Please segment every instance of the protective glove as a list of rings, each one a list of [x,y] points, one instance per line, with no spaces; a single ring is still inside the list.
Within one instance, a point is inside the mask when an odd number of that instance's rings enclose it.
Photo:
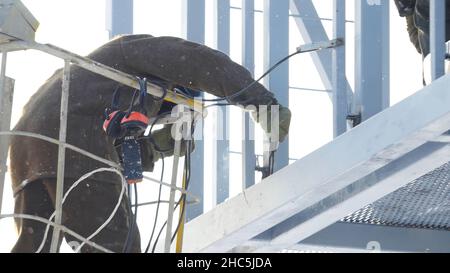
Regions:
[[[254,121],[260,124],[260,125],[272,142],[283,142],[289,134],[289,130],[291,118],[291,111],[286,107],[279,105],[279,118],[277,121],[275,118],[272,125],[272,114],[271,107],[262,107],[260,106],[258,110],[252,111],[251,112],[252,117]],[[278,136],[271,130],[272,126],[278,126]]]
[[[171,132],[172,128],[172,125],[167,125],[160,129],[155,131],[151,133],[151,138],[145,138],[140,140],[140,144],[142,157],[142,163],[144,171],[148,172],[152,172],[154,168],[154,164],[163,157],[168,157],[173,156],[174,152],[175,141],[172,136]],[[186,156],[187,144],[185,140],[182,140],[181,143],[180,156]],[[192,152],[195,147],[194,142],[192,142]]]
[[[415,7],[416,3],[416,0],[395,0],[395,3],[399,12],[399,15],[402,17],[411,16],[414,12]]]

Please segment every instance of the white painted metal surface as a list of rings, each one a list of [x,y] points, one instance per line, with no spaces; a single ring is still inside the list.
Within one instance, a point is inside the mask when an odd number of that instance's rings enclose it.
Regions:
[[[234,198],[189,223],[186,227],[185,252],[218,252],[227,251],[237,246],[293,216],[307,209],[337,192],[347,189],[351,190],[354,183],[363,179],[405,155],[446,132],[450,127],[450,94],[447,89],[450,84],[450,75],[447,75],[409,98],[377,115],[323,147]],[[362,207],[365,200],[352,204],[352,209],[356,210]],[[324,207],[321,213],[326,213],[330,207]],[[352,196],[347,196],[341,202],[352,199]],[[438,167],[442,158],[433,163]],[[327,225],[314,228],[316,232]],[[385,189],[384,195],[394,189]]]

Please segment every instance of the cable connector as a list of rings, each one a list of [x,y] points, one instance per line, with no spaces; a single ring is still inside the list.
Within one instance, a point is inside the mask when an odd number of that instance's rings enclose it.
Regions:
[[[325,49],[334,48],[344,45],[344,40],[341,38],[337,38],[339,39],[335,39],[328,41],[318,42],[302,45],[297,48],[297,52],[301,53],[305,52],[309,52],[318,51]]]

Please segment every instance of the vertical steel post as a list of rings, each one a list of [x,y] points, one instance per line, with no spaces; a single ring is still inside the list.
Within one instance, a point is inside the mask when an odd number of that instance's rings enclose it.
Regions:
[[[290,4],[290,8],[292,15],[305,43],[311,43],[329,40],[329,38],[323,25],[320,17],[316,9],[312,0],[291,0]],[[332,50],[322,50],[317,52],[311,53],[311,57],[318,72],[324,86],[326,90],[333,90],[332,81],[332,76],[333,72],[332,67]],[[348,103],[351,107],[352,113],[357,113],[353,103],[353,91],[346,79],[346,86]],[[331,100],[334,94],[329,93]]]
[[[431,61],[431,65],[432,79],[433,81],[439,78],[445,74],[445,56],[446,52],[445,39],[446,28],[445,24],[446,20],[446,1],[438,0],[430,0],[430,39]]]
[[[242,139],[242,173],[243,189],[248,188],[255,184],[255,169],[256,163],[254,133],[254,124],[248,113],[244,112],[242,116],[243,120]],[[255,29],[254,6],[254,0],[242,0],[242,63],[253,75],[255,67],[254,47],[255,43]]]
[[[62,85],[61,101],[60,112],[60,122],[59,139],[60,143],[58,149],[58,157],[57,180],[56,190],[55,207],[55,224],[60,225],[62,221],[62,200],[64,192],[64,181],[65,159],[65,146],[62,144],[66,142],[67,125],[68,115],[68,103],[69,99],[70,79],[71,75],[70,66],[70,61],[65,60],[65,64],[63,72]],[[60,228],[54,226],[50,252],[55,253],[58,251],[58,244],[60,236]]]
[[[168,214],[166,232],[164,253],[170,253],[171,245],[173,218],[175,203],[175,196],[177,183],[178,169],[179,162],[180,156],[181,144],[182,136],[183,124],[182,124],[176,128],[175,142],[173,159],[172,174],[170,194]],[[177,124],[173,125],[177,127]],[[181,115],[176,115],[179,116]]]
[[[107,0],[106,5],[106,27],[109,32],[109,37],[112,38],[117,35],[124,34],[133,34],[133,0]]]
[[[389,0],[380,0],[378,1],[356,1],[356,33],[355,31],[356,39],[356,69],[355,74],[356,82],[355,86],[357,108],[361,112],[363,122],[383,110],[389,106],[389,6]]]
[[[213,181],[213,199],[212,197],[213,206],[221,203],[229,197],[229,112],[226,107],[216,108],[215,133],[216,141],[213,150],[213,173],[212,177]],[[230,53],[230,0],[214,0],[213,3],[214,8],[213,12],[214,34],[214,44],[217,50],[221,51],[226,54]]]
[[[346,67],[346,60],[345,45],[332,49],[333,75],[332,79],[333,85],[333,126],[334,138],[346,132],[347,128],[347,118],[349,111],[347,101]],[[341,39],[345,42],[346,34],[346,7],[345,0],[334,0],[334,6],[333,10],[334,14],[333,19],[333,33],[334,39]]]
[[[199,197],[199,203],[194,205],[187,205],[186,210],[186,221],[189,221],[203,214],[204,198],[204,152],[203,129],[203,121],[201,118],[196,125],[196,130],[195,151],[191,154],[191,161],[196,163],[191,165],[191,178],[189,186],[189,192]],[[205,0],[182,0],[182,32],[185,39],[202,44],[205,42]]]
[[[0,131],[9,131],[11,123],[12,105],[14,88],[14,80],[7,77],[6,76],[7,52],[2,52],[2,61],[0,75]],[[5,178],[7,171],[7,161],[9,145],[9,136],[2,136],[0,139],[0,215],[2,209],[3,195]]]
[[[289,0],[264,0],[264,66],[266,70],[283,58],[289,55]],[[289,64],[286,62],[278,67],[278,68],[265,78],[265,84],[268,89],[275,93],[278,100],[284,106],[289,106]],[[276,153],[274,171],[278,171],[289,164],[289,144],[287,139],[285,142],[280,145]]]

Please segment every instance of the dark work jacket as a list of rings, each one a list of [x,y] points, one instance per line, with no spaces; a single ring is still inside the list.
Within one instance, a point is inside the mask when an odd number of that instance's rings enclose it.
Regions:
[[[250,84],[253,80],[250,73],[243,67],[235,63],[226,55],[203,45],[172,37],[153,37],[149,35],[130,35],[116,38],[93,52],[88,57],[96,61],[133,75],[143,77],[156,77],[164,80],[171,84],[182,86],[195,90],[201,90],[219,97],[233,94]],[[112,93],[119,83],[73,65],[71,69],[67,138],[68,143],[117,163],[118,159],[111,140],[102,130],[104,108],[111,106]],[[56,178],[58,146],[38,139],[15,136],[11,142],[11,171],[14,188],[25,180],[31,181],[42,178]],[[18,131],[26,131],[40,134],[57,139],[59,135],[59,120],[62,78],[62,70],[58,70],[31,98],[25,107],[21,118],[14,129]],[[70,150],[66,150],[66,160],[65,177],[72,181],[89,172],[105,165]],[[244,94],[234,99],[232,103],[246,105],[267,105],[278,104],[273,94],[260,84],[256,84]],[[121,109],[126,109],[130,103],[134,89],[122,86],[120,99]],[[154,116],[160,109],[161,103],[147,96],[146,107],[149,116]],[[118,180],[112,174],[97,174],[92,179],[105,181]]]
[[[429,38],[430,32],[429,24],[430,24],[429,18],[430,8],[430,0],[395,0],[401,16],[413,16],[414,20],[414,24],[417,29],[417,33],[413,30],[411,25],[408,26],[408,31],[410,35],[411,40],[416,47],[420,43],[420,50],[424,56],[428,55],[430,52],[430,42]],[[450,0],[441,0],[446,2],[446,41],[450,41]],[[402,9],[402,7],[407,7],[409,11],[409,6],[414,6],[413,10],[413,14],[411,14]]]

